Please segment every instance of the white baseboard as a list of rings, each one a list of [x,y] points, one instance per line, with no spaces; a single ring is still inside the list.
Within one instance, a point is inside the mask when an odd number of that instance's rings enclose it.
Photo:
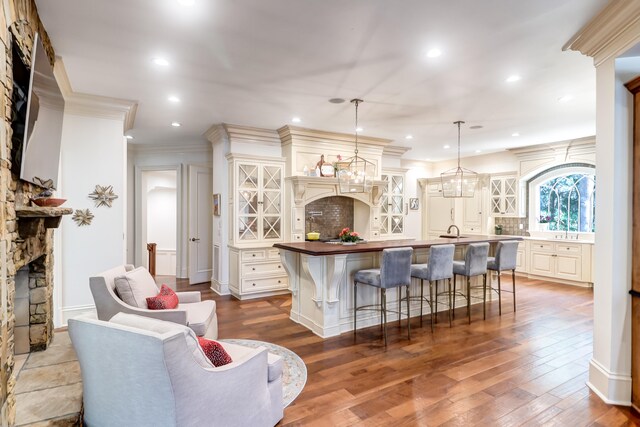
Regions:
[[[610,372],[598,362],[592,358],[589,365],[589,379],[587,383],[588,387],[602,399],[605,403],[613,405],[631,406],[631,375],[626,375],[618,374]]]
[[[82,305],[78,306],[74,306],[64,307],[61,309],[62,319],[63,325],[56,325],[56,327],[66,327],[69,319],[74,318],[78,316],[85,315],[91,315],[97,318],[97,313],[94,305]]]
[[[211,282],[212,284],[210,288],[214,292],[219,295],[230,295],[231,293],[229,289],[229,284],[227,283],[222,283],[217,281],[212,278]]]

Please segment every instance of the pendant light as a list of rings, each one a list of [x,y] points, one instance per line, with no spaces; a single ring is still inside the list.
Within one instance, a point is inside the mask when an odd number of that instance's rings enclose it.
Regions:
[[[460,132],[461,124],[466,123],[463,121],[457,121],[453,123],[458,126],[458,145],[457,168],[451,169],[441,173],[441,178],[443,197],[448,198],[453,198],[474,197],[475,190],[478,182],[478,173],[460,167]]]
[[[371,192],[374,180],[376,176],[376,164],[363,158],[358,155],[358,105],[364,101],[360,99],[352,99],[351,101],[355,106],[355,147],[354,156],[345,160],[344,165],[338,171],[339,185],[341,193],[362,193]]]

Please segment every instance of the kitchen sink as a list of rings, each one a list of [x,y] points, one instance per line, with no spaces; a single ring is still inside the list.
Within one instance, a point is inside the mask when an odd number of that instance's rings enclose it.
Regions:
[[[468,236],[464,236],[450,235],[444,234],[446,235],[440,235],[439,238],[456,239],[461,238],[465,238]]]

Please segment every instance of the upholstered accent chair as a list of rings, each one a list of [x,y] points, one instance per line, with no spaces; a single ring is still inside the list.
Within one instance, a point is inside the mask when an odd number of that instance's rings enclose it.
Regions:
[[[490,289],[497,292],[498,296],[499,310],[499,315],[501,315],[501,295],[502,291],[513,293],[513,310],[516,311],[516,288],[515,273],[517,258],[518,241],[502,241],[497,244],[495,255],[495,257],[488,257],[487,262],[487,269],[493,271],[497,271],[497,279],[498,287],[494,288],[490,285]],[[512,276],[512,282],[513,286],[512,291],[503,290],[501,284],[501,272],[511,270]]]
[[[220,342],[233,361],[225,366],[214,367],[204,355],[192,330],[184,325],[119,312],[110,322],[82,317],[68,320],[69,334],[80,364],[83,384],[84,424],[93,426],[274,426],[283,416],[282,376],[283,362],[279,356],[270,354],[263,346],[255,349]]]
[[[124,302],[117,293],[115,279],[134,269],[133,265],[122,265],[98,274],[90,279],[90,287],[97,311],[98,319],[108,321],[116,314],[121,312],[154,318],[189,326],[199,336],[203,336],[209,339],[216,339],[218,335],[218,328],[215,301],[211,300],[202,301],[200,292],[196,291],[182,292],[176,292],[179,302],[178,306],[174,309],[160,310],[151,310],[130,305]]]
[[[455,245],[451,244],[444,245],[434,245],[429,248],[429,256],[427,264],[411,264],[411,277],[421,279],[421,290],[420,297],[411,298],[420,300],[420,317],[422,322],[423,310],[423,302],[427,301],[431,311],[431,328],[433,332],[434,325],[434,317],[437,316],[437,307],[438,303],[437,292],[438,281],[448,279],[450,289],[451,285],[451,279],[453,276],[453,261],[455,249]],[[424,282],[426,279],[429,283],[429,299],[424,299]],[[433,298],[434,294],[433,289],[435,281],[435,287],[436,299]],[[451,310],[449,310],[449,322],[451,326]],[[452,306],[450,300],[448,306]]]
[[[381,267],[377,269],[369,269],[357,271],[354,276],[354,337],[357,329],[357,312],[361,310],[372,310],[381,312],[383,328],[384,344],[387,345],[387,317],[386,290],[390,288],[398,288],[398,301],[402,300],[401,295],[401,288],[406,287],[407,307],[407,327],[408,339],[410,339],[410,306],[409,302],[411,279],[411,261],[413,252],[413,248],[395,248],[391,249],[384,249],[382,253]],[[357,307],[357,288],[359,283],[379,288],[380,290],[380,304],[369,305]],[[399,308],[398,315],[398,321],[400,324],[401,312]]]
[[[467,245],[464,261],[453,261],[453,268],[454,277],[453,286],[454,288],[452,294],[450,291],[450,296],[455,302],[455,295],[458,294],[464,296],[467,302],[467,313],[469,325],[471,322],[471,314],[470,310],[471,300],[471,284],[470,277],[483,275],[483,317],[486,318],[486,285],[487,261],[489,249],[489,243],[474,243]],[[456,279],[459,275],[467,278],[466,283],[466,295],[462,293],[458,293],[456,289]],[[455,309],[454,305],[451,309]]]

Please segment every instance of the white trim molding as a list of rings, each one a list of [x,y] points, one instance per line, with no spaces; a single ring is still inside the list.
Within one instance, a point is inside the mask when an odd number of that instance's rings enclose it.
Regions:
[[[68,323],[68,320],[79,316],[92,316],[97,318],[97,313],[95,305],[80,305],[76,306],[70,306],[61,308],[62,320],[62,325],[59,327],[66,327]]]
[[[595,359],[591,359],[589,366],[589,379],[587,383],[588,387],[602,399],[606,404],[629,406],[631,405],[631,376],[627,375],[610,372]]]

